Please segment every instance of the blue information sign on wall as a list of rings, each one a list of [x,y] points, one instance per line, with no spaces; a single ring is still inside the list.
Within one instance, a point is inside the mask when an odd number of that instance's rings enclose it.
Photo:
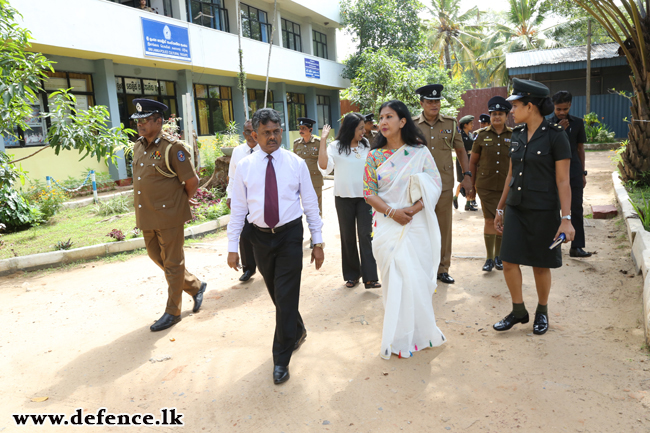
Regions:
[[[320,79],[320,68],[319,61],[311,59],[306,58],[304,59],[305,65],[305,71],[306,77]]]
[[[188,28],[149,19],[141,17],[144,43],[144,52],[145,56],[158,57],[190,62],[191,58],[189,42],[189,33]]]

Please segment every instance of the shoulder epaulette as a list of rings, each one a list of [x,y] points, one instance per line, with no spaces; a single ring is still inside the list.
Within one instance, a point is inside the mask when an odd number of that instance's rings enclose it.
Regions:
[[[516,126],[513,128],[513,132],[515,130],[520,130],[524,129],[525,125],[526,124],[521,124]]]
[[[559,131],[563,131],[565,129],[562,126],[556,123],[549,123],[549,126],[554,129]]]
[[[321,139],[321,137],[314,135],[311,136],[313,137],[315,141],[320,141]]]
[[[302,140],[302,137],[298,137],[300,138],[295,139],[293,143],[296,144],[298,144],[299,141]]]

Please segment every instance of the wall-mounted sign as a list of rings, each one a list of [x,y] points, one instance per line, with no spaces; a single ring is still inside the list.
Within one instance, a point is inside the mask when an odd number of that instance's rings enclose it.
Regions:
[[[320,79],[320,68],[319,61],[311,59],[306,58],[304,59],[305,65],[305,74],[307,78],[313,78]]]
[[[143,33],[144,51],[145,56],[158,57],[190,62],[191,56],[189,42],[189,33],[188,28],[149,19],[141,17]]]

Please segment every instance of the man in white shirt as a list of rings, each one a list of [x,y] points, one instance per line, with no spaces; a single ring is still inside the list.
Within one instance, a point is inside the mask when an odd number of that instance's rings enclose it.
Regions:
[[[282,137],[281,118],[279,113],[273,109],[265,108],[257,111],[253,117],[253,137],[262,149],[239,162],[232,187],[231,215],[228,227],[228,265],[235,270],[239,270],[238,242],[246,218],[252,226],[251,240],[258,267],[263,277],[271,298],[276,306],[276,323],[273,350],[274,367],[273,378],[275,384],[281,384],[289,379],[288,367],[292,354],[305,341],[307,333],[298,309],[303,255],[302,247],[303,235],[302,214],[305,214],[314,244],[310,260],[315,263],[316,269],[320,269],[324,260],[322,236],[322,221],[319,215],[318,200],[310,179],[310,175],[305,161],[293,153],[280,148]]]
[[[231,156],[228,175],[227,197],[227,205],[230,209],[231,204],[232,190],[232,184],[234,180],[237,166],[242,159],[261,149],[260,147],[252,136],[253,129],[251,120],[247,120],[244,124],[243,134],[246,141],[242,144],[234,149]],[[256,272],[256,265],[252,245],[250,241],[250,233],[252,226],[245,220],[244,227],[240,236],[239,248],[243,273],[239,280],[246,283]]]

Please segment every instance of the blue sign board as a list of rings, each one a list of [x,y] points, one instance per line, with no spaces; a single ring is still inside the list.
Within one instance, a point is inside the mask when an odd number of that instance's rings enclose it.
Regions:
[[[304,59],[305,65],[305,71],[306,77],[320,79],[320,68],[319,61],[311,59],[306,58]]]
[[[158,57],[190,62],[191,58],[189,42],[189,33],[188,28],[149,19],[141,17],[143,33],[144,51],[145,56]]]

